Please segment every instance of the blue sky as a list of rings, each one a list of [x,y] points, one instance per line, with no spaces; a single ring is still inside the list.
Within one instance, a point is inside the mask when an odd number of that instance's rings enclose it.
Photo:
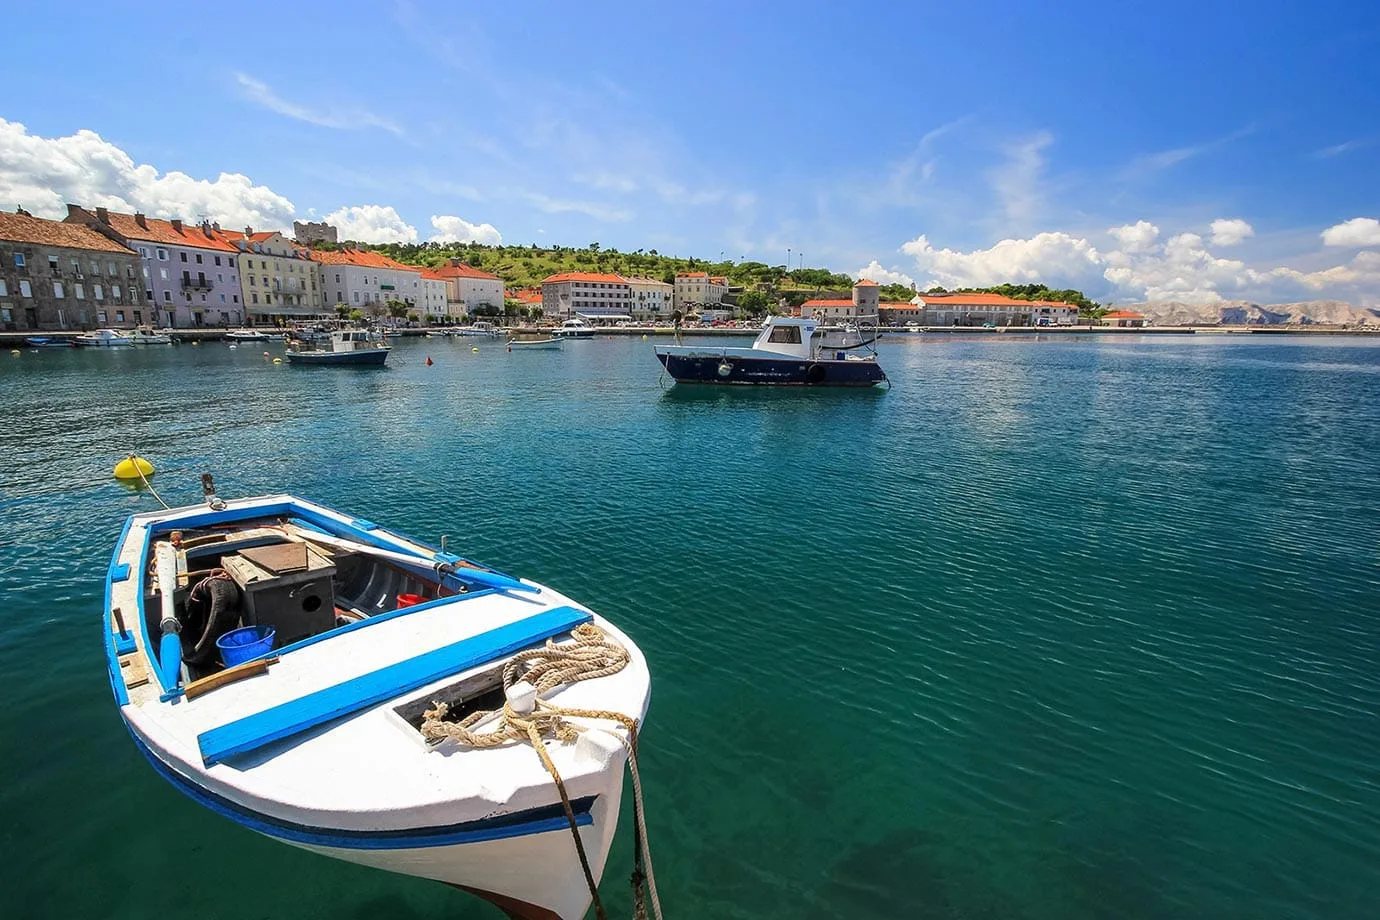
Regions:
[[[1380,304],[1380,7],[1365,3],[840,3],[648,5],[616,4],[330,3],[302,9],[112,3],[71,9],[22,1],[9,7],[0,78],[10,90],[0,105],[0,205],[51,214],[67,199],[261,228],[328,214],[364,240],[438,237],[656,249],[667,254],[791,261],[889,280],[952,284],[1039,280],[1077,286],[1108,300],[1242,298],[1281,302],[1330,297]]]

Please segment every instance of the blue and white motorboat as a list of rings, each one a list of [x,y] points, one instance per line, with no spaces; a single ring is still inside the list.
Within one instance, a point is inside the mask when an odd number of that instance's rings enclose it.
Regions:
[[[315,365],[383,366],[392,347],[377,340],[366,330],[346,329],[331,332],[327,341],[311,342],[295,341],[289,344],[285,354],[289,362],[294,364]]]
[[[77,336],[73,340],[74,344],[81,347],[106,347],[129,346],[135,344],[133,338],[127,333],[106,328],[102,328]]]
[[[225,338],[229,341],[234,342],[246,342],[265,341],[269,339],[268,335],[258,330],[249,328],[243,328],[229,331],[225,334]]]
[[[771,316],[750,347],[728,347],[709,344],[656,346],[655,355],[677,383],[854,387],[870,387],[887,380],[871,347],[876,338],[868,339],[856,330],[827,330],[813,319]]]
[[[553,336],[560,339],[588,339],[593,338],[595,329],[581,318],[572,318],[565,321],[558,327],[551,332]]]
[[[74,345],[70,338],[65,337],[33,336],[25,338],[25,344],[34,348],[69,348]]]
[[[605,866],[621,806],[623,767],[648,704],[651,676],[637,645],[609,621],[557,591],[425,545],[372,523],[287,494],[222,501],[207,484],[207,504],[132,515],[118,539],[105,584],[104,641],[110,683],[119,712],[139,750],[171,785],[219,815],[282,842],[342,860],[451,884],[490,900],[521,920],[574,920],[584,915]],[[522,723],[539,724],[550,773]]]
[[[500,336],[500,330],[491,323],[484,321],[479,321],[467,326],[456,327],[453,331],[453,335],[460,337],[473,337],[496,338]]]

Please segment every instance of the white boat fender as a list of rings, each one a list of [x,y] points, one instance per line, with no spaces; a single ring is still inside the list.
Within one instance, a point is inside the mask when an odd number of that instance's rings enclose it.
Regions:
[[[613,733],[600,729],[590,729],[579,733],[576,740],[575,757],[577,763],[593,762],[601,769],[607,768],[615,757],[626,749],[623,740]]]
[[[509,705],[516,714],[530,714],[535,708],[537,696],[536,688],[530,683],[526,681],[519,681],[505,689],[505,696]]]
[[[717,372],[720,377],[726,377],[730,376],[733,370],[733,365],[727,361],[723,361],[718,365]]]

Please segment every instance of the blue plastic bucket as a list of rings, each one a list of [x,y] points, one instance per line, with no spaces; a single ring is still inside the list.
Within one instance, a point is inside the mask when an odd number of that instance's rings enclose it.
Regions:
[[[272,627],[262,626],[251,626],[233,630],[226,633],[217,639],[217,646],[220,650],[224,664],[228,667],[237,665],[271,651],[276,631]]]

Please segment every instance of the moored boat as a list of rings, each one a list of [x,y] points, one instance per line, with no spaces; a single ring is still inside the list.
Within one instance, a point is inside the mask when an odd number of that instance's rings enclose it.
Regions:
[[[106,347],[129,346],[135,344],[130,335],[120,331],[108,329],[98,329],[91,332],[77,336],[72,340],[75,345],[83,347]]]
[[[500,331],[490,323],[485,321],[479,321],[467,326],[458,327],[452,331],[454,335],[464,337],[481,337],[494,338],[500,336]]]
[[[70,337],[61,337],[33,336],[25,338],[25,344],[34,348],[70,348],[74,344]]]
[[[308,365],[334,365],[383,366],[392,347],[378,341],[365,330],[346,329],[332,332],[326,342],[302,342],[293,340],[285,352],[290,363]]]
[[[623,765],[648,702],[650,679],[645,659],[630,639],[610,622],[555,590],[424,545],[375,524],[287,494],[223,501],[208,488],[209,504],[133,515],[124,525],[107,574],[104,631],[108,676],[118,709],[136,745],[160,774],[195,801],[263,835],[337,859],[440,881],[475,892],[524,920],[571,920],[583,916],[606,863],[620,809]],[[535,723],[552,772],[527,742],[523,721]],[[570,681],[555,672],[574,665],[583,677]]]
[[[264,341],[270,337],[264,333],[251,329],[237,329],[226,333],[225,338],[233,342],[254,341]]]
[[[165,333],[157,332],[147,325],[142,325],[137,327],[129,334],[133,344],[138,345],[155,345],[172,344],[172,337]]]
[[[867,339],[856,330],[824,329],[813,319],[787,317],[770,317],[750,348],[704,345],[655,346],[656,357],[677,383],[870,387],[888,379],[876,359],[875,351],[857,352],[871,347],[876,338]]]
[[[573,318],[565,321],[551,333],[554,337],[562,339],[588,339],[593,337],[595,328],[579,318]]]
[[[515,335],[510,338],[507,343],[509,350],[559,350],[562,346],[562,340],[551,335]]]

